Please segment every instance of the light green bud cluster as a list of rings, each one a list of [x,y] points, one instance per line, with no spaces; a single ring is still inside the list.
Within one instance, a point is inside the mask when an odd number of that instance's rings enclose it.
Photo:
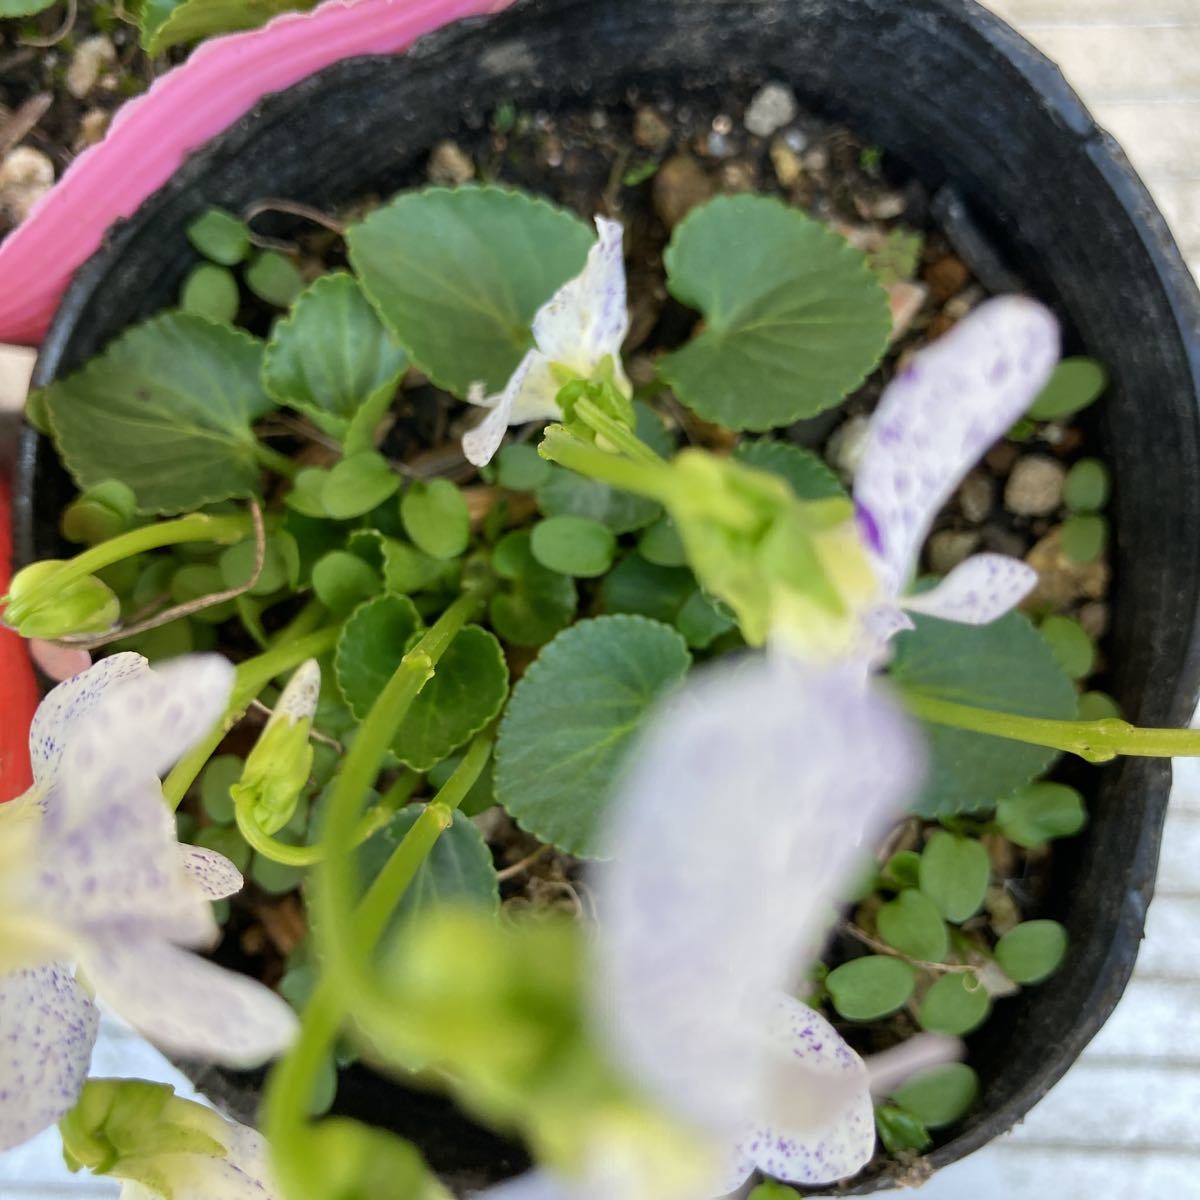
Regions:
[[[74,635],[104,634],[114,628],[120,616],[120,601],[114,592],[94,574],[74,578],[60,587],[48,589],[44,586],[66,563],[61,560],[43,560],[26,567],[13,577],[3,612],[3,623],[27,638],[58,639]]]

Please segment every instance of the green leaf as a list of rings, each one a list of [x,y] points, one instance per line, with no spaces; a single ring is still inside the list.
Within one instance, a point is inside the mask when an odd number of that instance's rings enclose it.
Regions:
[[[447,571],[446,563],[397,538],[384,538],[382,550],[385,587],[387,591],[402,594],[414,593],[427,587],[440,578]]]
[[[35,15],[51,7],[58,0],[0,0],[0,18],[11,18]]]
[[[499,732],[496,748],[496,797],[524,830],[571,853],[592,858],[603,850],[598,839],[615,777],[644,716],[665,691],[680,682],[691,662],[683,639],[671,628],[639,617],[613,616],[579,622],[549,642],[515,688]]]
[[[933,983],[921,1002],[918,1011],[919,1024],[926,1030],[956,1036],[964,1036],[982,1024],[990,1012],[991,1003],[987,990],[972,972],[956,972],[944,975]]]
[[[886,1150],[893,1154],[903,1151],[923,1151],[931,1145],[932,1141],[927,1130],[915,1115],[895,1106],[879,1105],[875,1111],[876,1129]]]
[[[285,505],[294,511],[310,518],[321,519],[329,516],[324,504],[323,497],[324,489],[331,472],[324,468],[310,467],[299,470],[292,482],[291,489],[284,498]]]
[[[320,496],[321,504],[328,515],[337,519],[350,519],[368,513],[397,492],[401,485],[401,478],[377,451],[367,450],[345,459],[335,465],[324,479]]]
[[[914,990],[916,978],[914,969],[901,959],[882,955],[870,955],[851,960],[830,972],[825,982],[835,1009],[845,1019],[857,1021],[872,1021],[892,1013],[904,1005]]]
[[[457,810],[469,817],[477,815],[495,805],[494,786],[494,761],[490,758]],[[430,769],[426,776],[428,784],[435,789],[442,788],[462,761],[464,754],[453,754]]]
[[[44,393],[55,439],[64,462],[82,488],[115,478],[133,488],[140,512],[165,513],[188,510],[229,498],[254,493],[260,475],[251,423],[273,407],[258,383],[262,344],[245,333],[186,314],[167,313],[128,330],[78,372],[49,386]]]
[[[214,823],[221,825],[233,824],[234,810],[230,789],[240,778],[244,765],[243,759],[235,755],[225,754],[210,759],[204,770],[200,780],[200,796],[205,812]]]
[[[748,1200],[797,1200],[798,1193],[792,1188],[784,1184],[772,1181],[767,1181],[760,1184],[750,1193]]]
[[[545,568],[532,555],[529,530],[523,529],[507,533],[494,547],[492,563],[494,570],[506,583],[490,601],[489,616],[493,628],[504,641],[518,646],[539,646],[549,641],[572,620],[577,604],[576,586],[571,578]]]
[[[910,1080],[892,1094],[892,1099],[907,1111],[913,1114],[928,1128],[941,1128],[952,1124],[961,1119],[973,1106],[979,1094],[979,1082],[975,1071],[964,1063],[948,1063],[923,1072]]]
[[[663,516],[643,531],[638,541],[638,552],[647,561],[659,566],[674,567],[686,566],[688,562],[686,551],[673,521],[668,516]]]
[[[669,624],[673,624],[696,587],[694,576],[688,569],[661,567],[650,563],[637,554],[630,554],[620,561],[604,579],[600,590],[602,605],[606,612],[638,614]]]
[[[1045,387],[1028,410],[1028,417],[1038,421],[1058,420],[1072,415],[1093,403],[1106,389],[1108,382],[1107,372],[1099,362],[1088,358],[1079,357],[1064,359],[1059,363]]]
[[[243,261],[249,251],[250,245],[249,231],[244,223],[223,209],[214,207],[208,209],[188,225],[185,235],[197,251],[212,262],[224,266],[233,266]],[[147,0],[143,7],[143,23],[155,7],[160,4],[162,0]]]
[[[1031,920],[1019,924],[1001,937],[995,948],[995,957],[1004,971],[1014,982],[1027,985],[1039,983],[1053,973],[1061,963],[1067,948],[1068,940],[1066,931],[1062,925],[1052,920]]]
[[[536,494],[539,509],[544,516],[573,515],[601,521],[618,534],[629,532],[650,524],[661,515],[662,509],[656,502],[618,490],[596,480],[588,479],[554,465],[547,480],[538,487]]]
[[[354,277],[343,271],[320,277],[297,298],[289,314],[275,324],[263,361],[263,385],[276,401],[305,413],[327,432],[342,437],[360,406],[385,389],[389,400],[407,365],[407,357],[364,296]]]
[[[205,563],[192,563],[182,566],[173,573],[170,583],[170,595],[175,604],[186,604],[225,591],[226,587],[223,576],[217,566]],[[218,624],[235,614],[235,605],[230,599],[191,614],[191,619],[207,624]]]
[[[633,403],[636,435],[661,457],[669,459],[674,455],[676,447],[676,438],[667,428],[661,415],[645,402],[636,400]]]
[[[304,11],[314,6],[319,0],[149,0],[141,14],[142,44],[149,54],[156,55],[173,46],[189,43],[220,34],[259,28],[281,12]]]
[[[185,280],[180,296],[180,307],[182,311],[221,324],[232,324],[237,315],[240,304],[240,296],[236,279],[227,268],[211,264],[201,264],[192,270]]]
[[[718,637],[734,628],[735,621],[705,595],[698,587],[684,603],[674,618],[674,625],[684,637],[690,647],[694,649],[706,649]]]
[[[471,904],[490,912],[499,911],[499,885],[491,853],[480,831],[462,811],[455,811],[452,827],[443,831],[419,869],[392,919],[406,921],[438,904]],[[360,874],[364,888],[368,887],[390,859],[394,851],[425,809],[425,804],[410,804],[399,811],[389,824],[366,843],[359,852]]]
[[[1068,508],[1076,512],[1094,512],[1103,508],[1108,499],[1111,483],[1108,467],[1098,459],[1091,458],[1079,460],[1069,469],[1064,482],[1064,500]]]
[[[982,628],[915,615],[915,629],[896,637],[891,679],[905,690],[963,704],[1015,714],[1072,720],[1076,713],[1076,692],[1044,639],[1022,614],[1013,612]],[[941,817],[991,808],[998,799],[1045,773],[1057,755],[1053,750],[928,723],[923,727],[931,753],[929,778],[916,811],[925,817]]]
[[[1085,564],[1096,561],[1104,551],[1108,538],[1108,524],[1104,517],[1092,514],[1072,514],[1061,526],[1061,543],[1064,554],[1074,563]]]
[[[257,582],[248,592],[253,596],[269,596],[287,586],[294,589],[298,583],[299,565],[299,554],[294,538],[288,533],[281,531],[270,535],[266,540],[262,571]],[[224,586],[229,589],[243,586],[253,574],[257,546],[252,538],[225,548],[218,561]]]
[[[811,416],[837,404],[866,378],[886,349],[893,328],[887,298],[862,253],[824,223],[768,197],[741,195],[718,198],[694,210],[675,230],[664,257],[672,296],[705,314],[705,329],[684,347],[659,361],[659,373],[681,400],[705,418],[735,430],[764,430]]]
[[[305,287],[305,280],[299,269],[289,257],[276,251],[263,251],[258,254],[246,269],[244,277],[246,285],[254,295],[268,304],[285,309],[294,302]]]
[[[797,445],[771,438],[742,440],[735,448],[733,457],[747,465],[769,472],[785,480],[799,499],[811,501],[833,498],[845,498],[846,492],[838,478],[817,455]]]
[[[532,343],[531,324],[536,311],[566,282],[582,270],[593,236],[587,225],[568,212],[525,194],[493,187],[437,189],[402,194],[347,232],[350,260],[369,298],[420,369],[440,386],[464,398],[473,382],[482,382],[490,393],[501,389]]]
[[[250,875],[257,886],[267,893],[274,895],[283,895],[300,886],[307,874],[306,868],[286,865],[256,853],[251,862]]]
[[[447,479],[434,479],[427,483],[417,482],[410,484],[401,500],[400,511],[405,531],[419,549],[436,559],[447,560],[461,555],[467,547],[470,537],[470,518],[466,502],[460,490]]]
[[[920,854],[910,850],[896,852],[890,857],[880,872],[884,885],[893,889],[917,888],[919,884]]]
[[[305,1136],[311,1157],[305,1180],[309,1196],[356,1200],[375,1198],[385,1200],[451,1200],[451,1195],[430,1171],[416,1147],[391,1133],[347,1118],[334,1117],[323,1119],[306,1127]]]
[[[509,443],[501,447],[496,459],[497,482],[503,487],[515,491],[534,491],[550,477],[551,464],[542,458],[534,446],[522,443]]]
[[[244,873],[249,867],[251,850],[235,826],[210,825],[199,831],[192,840],[194,845],[215,851],[230,860],[239,872]]]
[[[362,602],[376,595],[382,586],[378,573],[358,556],[348,551],[334,550],[323,556],[312,568],[312,586],[317,597],[334,616],[347,615]]]
[[[565,515],[543,519],[532,527],[530,545],[532,554],[539,563],[551,571],[578,578],[592,578],[603,574],[611,567],[616,548],[615,535],[607,526],[590,518]]]
[[[1039,628],[1063,670],[1073,679],[1082,679],[1090,674],[1095,664],[1095,647],[1090,637],[1078,622],[1063,616],[1050,616],[1045,619]]]
[[[86,490],[64,510],[60,522],[61,531],[66,540],[91,546],[116,536],[132,527],[136,512],[136,497],[129,487],[117,480],[106,480]]]
[[[1080,695],[1078,718],[1084,721],[1098,720],[1112,717],[1119,718],[1123,715],[1119,704],[1109,695],[1100,691],[1092,690]]]
[[[917,890],[910,889],[901,892],[897,898],[882,905],[876,917],[877,928],[880,935],[888,944],[910,958],[924,962],[941,962],[949,950],[949,938],[945,923],[937,906],[927,895]]]
[[[919,888],[933,903],[946,920],[956,923],[964,922],[976,913],[982,906],[990,878],[990,862],[986,849],[979,840],[939,830],[931,835],[921,856],[919,871]]]
[[[416,770],[426,771],[464,743],[496,717],[508,695],[508,669],[501,647],[493,635],[476,626],[467,626],[457,634],[437,665],[434,676],[420,692],[401,725],[392,747],[399,760]],[[402,659],[420,625],[416,609],[407,597],[387,594],[359,606],[346,623],[339,638],[335,664],[338,685],[357,718],[364,719]]]

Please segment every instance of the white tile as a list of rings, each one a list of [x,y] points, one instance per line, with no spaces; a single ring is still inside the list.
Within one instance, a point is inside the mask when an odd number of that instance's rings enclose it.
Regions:
[[[1168,895],[1200,895],[1200,813],[1181,806],[1170,809],[1164,829],[1157,886],[1158,893]]]
[[[1045,24],[1088,25],[1107,23],[1140,25],[1170,22],[1194,21],[1197,16],[1196,0],[1085,0],[984,0],[985,5],[1007,20],[1034,32]]]
[[[1065,75],[1089,103],[1150,98],[1175,100],[1200,97],[1200,23],[1189,27],[1132,29],[1113,26],[1089,27],[1044,27],[1032,39],[1061,67]]]
[[[1188,898],[1161,894],[1153,902],[1149,911],[1145,938],[1140,949],[1136,970],[1139,975],[1163,978],[1194,979],[1200,977],[1200,897]]]
[[[1122,145],[1134,166],[1152,188],[1161,180],[1200,176],[1200,141],[1192,132],[1200,118],[1200,101],[1193,102],[1141,103],[1100,102],[1092,106],[1092,112],[1098,123]]]
[[[1189,1064],[1200,1074],[1200,982],[1134,978],[1113,1015],[1091,1044],[1087,1052],[1097,1057],[1123,1061],[1140,1060]]]

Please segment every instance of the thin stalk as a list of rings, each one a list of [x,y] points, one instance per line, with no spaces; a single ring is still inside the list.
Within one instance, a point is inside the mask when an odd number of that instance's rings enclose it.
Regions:
[[[1093,721],[1070,721],[1031,717],[977,708],[910,691],[901,691],[903,703],[916,716],[929,722],[1045,747],[1074,754],[1092,763],[1106,762],[1120,755],[1140,757],[1200,757],[1200,730],[1140,728],[1118,718],[1109,718]]]
[[[300,469],[298,464],[290,458],[260,441],[255,440],[253,450],[256,458],[261,465],[288,479],[294,479]]]
[[[304,636],[319,628],[328,615],[325,607],[320,601],[313,599],[304,606],[289,623],[270,637],[269,647],[277,647]]]
[[[605,412],[592,400],[581,398],[576,402],[573,412],[576,417],[621,452],[636,460],[654,465],[661,464],[664,460],[632,431]]]
[[[258,823],[253,812],[254,800],[249,798],[235,804],[234,809],[236,824],[245,841],[260,854],[283,865],[295,867],[313,866],[323,860],[326,854],[325,842],[308,845],[298,845],[286,843],[265,832]],[[395,814],[395,810],[382,804],[371,807],[360,819],[354,833],[354,847],[360,845],[386,826]]]
[[[676,487],[673,475],[662,460],[656,458],[654,463],[638,461],[605,451],[579,440],[560,427],[551,427],[544,433],[539,452],[546,458],[580,474],[632,493],[666,503],[675,497]]]

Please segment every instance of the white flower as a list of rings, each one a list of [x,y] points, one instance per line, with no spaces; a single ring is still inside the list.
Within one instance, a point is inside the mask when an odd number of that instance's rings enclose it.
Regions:
[[[522,359],[502,392],[487,397],[481,384],[473,385],[467,401],[492,410],[484,420],[462,438],[463,451],[468,461],[478,466],[486,465],[496,453],[509,425],[562,417],[556,398],[562,384],[556,379],[551,365],[559,365],[580,378],[589,379],[607,357],[611,357],[618,386],[628,394],[631,389],[620,363],[620,351],[629,326],[622,244],[623,231],[621,223],[597,216],[598,241],[591,247],[583,272],[562,286],[536,314],[532,324],[535,346]]]
[[[0,1150],[18,1144],[70,1110],[85,1077],[98,1021],[89,988],[152,1041],[172,1052],[241,1065],[257,1063],[284,1049],[296,1031],[295,1017],[283,1001],[254,980],[229,973],[177,947],[208,947],[218,935],[209,902],[240,890],[242,877],[222,855],[177,843],[174,819],[163,799],[158,776],[210,730],[226,709],[234,669],[217,655],[181,659],[153,672],[139,655],[118,653],[52,690],[38,709],[29,734],[35,785],[25,796],[0,809],[0,1134]]]

